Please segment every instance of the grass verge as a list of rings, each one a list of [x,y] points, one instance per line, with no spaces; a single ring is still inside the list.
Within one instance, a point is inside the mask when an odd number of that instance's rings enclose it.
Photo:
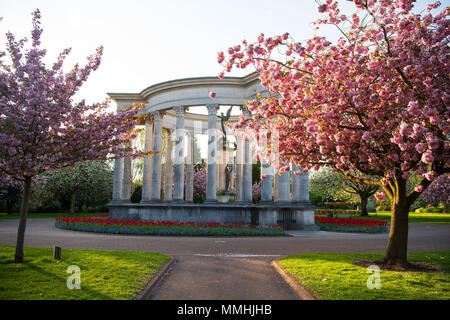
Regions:
[[[84,250],[76,249],[62,249],[62,258],[59,262],[52,259],[52,249],[46,248],[38,248],[24,247],[24,264],[13,264],[15,247],[0,245],[0,300],[13,300],[17,299],[26,300],[107,300],[113,299],[126,300],[134,298],[145,286],[150,279],[171,258],[163,254],[146,252],[130,251]],[[67,284],[68,277],[72,274],[65,273],[70,265],[76,265],[80,268],[81,278],[81,289],[68,289]]]
[[[88,217],[96,214],[98,213],[76,213],[72,214],[68,213],[28,213],[27,218],[47,218],[66,217],[70,216],[77,217]],[[14,213],[10,215],[6,213],[0,213],[0,220],[10,220],[19,219],[20,216],[19,213]]]
[[[409,222],[432,223],[442,223],[446,224],[450,223],[450,213],[421,213],[409,212]],[[380,211],[382,212],[370,213],[368,217],[363,217],[356,215],[351,216],[352,219],[365,219],[376,220],[391,221],[391,215],[390,211]],[[316,214],[315,216],[327,217],[327,214]]]
[[[381,289],[368,289],[367,282],[372,273],[368,273],[366,268],[353,265],[352,262],[356,260],[380,260],[384,254],[371,253],[357,254],[333,254],[325,253],[292,255],[279,260],[280,265],[294,276],[304,286],[313,292],[318,298],[326,300],[427,300],[450,300],[450,251],[435,251],[433,252],[408,252],[408,261],[413,262],[420,262],[439,266],[442,271],[438,273],[381,271],[380,278]]]

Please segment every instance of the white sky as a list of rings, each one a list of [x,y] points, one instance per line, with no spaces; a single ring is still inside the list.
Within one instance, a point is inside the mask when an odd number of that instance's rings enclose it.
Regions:
[[[252,43],[261,32],[269,36],[290,32],[295,40],[302,41],[312,37],[316,32],[310,23],[320,17],[315,0],[188,0],[154,0],[140,1],[136,0],[118,1],[83,0],[72,1],[50,0],[2,0],[0,4],[0,16],[4,18],[0,23],[0,50],[4,51],[6,39],[5,34],[8,30],[14,33],[17,38],[30,37],[31,25],[31,13],[37,8],[41,9],[43,30],[42,47],[48,50],[48,64],[53,63],[60,52],[67,47],[72,47],[72,52],[67,61],[67,70],[76,62],[84,64],[86,56],[94,52],[97,46],[104,45],[104,56],[100,68],[92,74],[78,95],[78,99],[84,98],[89,102],[98,102],[106,98],[106,92],[139,92],[148,86],[161,82],[181,78],[205,76],[216,76],[223,69],[216,61],[216,53],[238,43],[245,38]],[[336,30],[329,27],[321,30],[318,34],[325,35],[331,40],[338,38]],[[418,0],[417,9],[421,10],[434,1]],[[353,7],[352,3],[341,0],[343,10]],[[241,76],[254,70],[247,69],[243,72],[233,72],[231,76]],[[449,5],[449,0],[444,0],[442,5]]]

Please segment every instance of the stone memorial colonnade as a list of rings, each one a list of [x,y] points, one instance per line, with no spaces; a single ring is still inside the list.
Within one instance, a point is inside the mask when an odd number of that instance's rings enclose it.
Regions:
[[[261,205],[252,204],[252,159],[249,140],[238,139],[234,159],[235,199],[233,203],[217,203],[217,190],[223,179],[223,172],[227,161],[218,146],[221,123],[217,113],[219,106],[240,106],[247,117],[251,116],[244,106],[246,100],[265,90],[261,85],[256,72],[243,77],[226,77],[222,79],[215,77],[187,78],[160,83],[149,87],[138,93],[107,93],[117,104],[118,111],[135,103],[149,101],[142,112],[150,114],[145,123],[145,150],[158,152],[151,156],[144,158],[142,199],[139,204],[131,203],[131,159],[123,158],[115,160],[114,173],[113,198],[109,206],[111,218],[127,219],[187,221],[203,222],[278,224],[281,216],[289,216],[297,229],[308,229],[314,227],[314,216],[312,207],[309,203],[308,173],[292,177],[293,193],[291,198],[290,191],[289,173],[282,174],[282,179],[274,179],[280,183],[276,188],[275,199],[272,199],[272,184],[274,172],[266,163],[262,163],[262,173],[269,178],[263,179]],[[193,166],[192,152],[193,138],[195,134],[207,134],[208,138],[206,200],[204,204],[192,204]],[[161,198],[161,170],[162,132],[163,128],[169,131],[175,143],[174,152],[167,150],[164,201]],[[206,106],[208,115],[188,113],[189,107]],[[238,117],[232,116],[228,122],[232,123],[237,121]],[[216,97],[212,99],[208,92],[216,92]],[[184,150],[187,138],[188,150]]]

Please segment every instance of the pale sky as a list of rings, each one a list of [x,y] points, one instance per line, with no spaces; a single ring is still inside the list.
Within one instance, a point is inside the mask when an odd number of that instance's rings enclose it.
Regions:
[[[30,37],[31,25],[31,13],[37,8],[41,9],[43,30],[42,47],[48,50],[47,59],[49,64],[54,62],[58,54],[66,47],[72,47],[72,52],[67,61],[67,70],[76,62],[84,64],[86,56],[93,53],[96,47],[103,45],[105,48],[101,66],[87,81],[77,97],[84,98],[89,102],[100,102],[106,98],[106,92],[139,92],[149,86],[160,82],[182,78],[206,76],[216,76],[223,69],[216,61],[216,53],[238,43],[245,38],[252,43],[261,32],[271,36],[289,32],[296,41],[301,41],[311,38],[315,33],[326,36],[331,40],[337,39],[337,31],[328,26],[317,33],[310,23],[318,18],[317,3],[313,0],[279,0],[275,1],[255,0],[156,0],[140,1],[136,0],[118,1],[82,0],[73,1],[49,0],[2,0],[0,4],[0,16],[4,18],[0,23],[0,50],[4,51],[6,39],[5,34],[8,30],[14,33],[17,38]],[[421,10],[434,1],[418,0],[417,9]],[[230,76],[241,76],[254,70],[250,68],[242,72],[233,72]],[[352,7],[352,2],[340,1],[344,10]],[[448,5],[450,0],[443,0],[442,5]]]

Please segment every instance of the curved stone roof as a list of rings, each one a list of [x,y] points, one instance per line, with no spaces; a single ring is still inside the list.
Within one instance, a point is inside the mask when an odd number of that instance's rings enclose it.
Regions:
[[[203,77],[179,79],[163,82],[150,86],[144,89],[139,93],[107,93],[115,101],[117,101],[118,109],[136,102],[148,102],[144,112],[172,109],[177,106],[195,106],[215,103],[221,105],[243,105],[245,100],[254,95],[256,91],[262,91],[257,71],[243,77],[224,77],[222,80],[217,77]],[[216,98],[212,100],[209,96],[210,91],[216,92]]]

